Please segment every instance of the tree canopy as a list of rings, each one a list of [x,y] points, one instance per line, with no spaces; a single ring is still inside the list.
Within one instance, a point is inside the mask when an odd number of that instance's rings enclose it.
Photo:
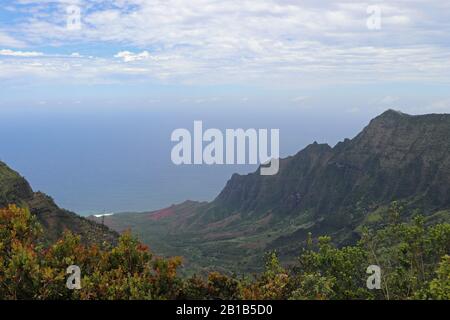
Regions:
[[[28,209],[13,205],[0,210],[0,299],[80,299],[85,300],[160,299],[379,299],[450,299],[450,224],[444,223],[428,226],[419,214],[409,223],[398,221],[395,203],[385,225],[380,230],[363,230],[361,239],[356,245],[336,248],[327,236],[313,240],[312,234],[294,265],[288,266],[281,265],[275,252],[267,252],[264,273],[255,275],[239,276],[212,272],[205,276],[180,277],[176,270],[183,265],[180,257],[166,258],[158,257],[129,233],[123,234],[117,246],[106,245],[102,246],[81,244],[80,237],[67,231],[61,239],[51,244],[45,244],[39,241],[43,229]],[[65,271],[74,264],[81,269],[81,290],[69,290],[66,285],[69,276]],[[371,265],[379,266],[381,271],[381,289],[370,289],[365,285],[368,277],[367,268]]]

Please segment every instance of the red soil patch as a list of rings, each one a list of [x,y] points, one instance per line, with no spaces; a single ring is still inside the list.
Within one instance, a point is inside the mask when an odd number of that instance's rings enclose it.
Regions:
[[[166,218],[175,214],[175,211],[171,208],[166,208],[149,214],[148,218],[151,220],[157,221],[162,219],[165,218]]]

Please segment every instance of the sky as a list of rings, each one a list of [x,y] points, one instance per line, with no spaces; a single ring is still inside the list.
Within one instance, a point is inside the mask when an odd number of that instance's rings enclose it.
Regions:
[[[274,0],[230,0],[224,1],[202,0],[51,0],[2,0],[0,8],[0,111],[24,108],[57,109],[162,108],[184,111],[197,107],[211,113],[216,109],[252,109],[309,110],[318,114],[332,110],[352,114],[376,114],[389,107],[411,113],[450,112],[450,2],[431,0],[352,1]]]
[[[280,129],[280,151],[282,157],[294,154],[313,141],[332,145],[346,138],[352,138],[374,117],[387,109],[394,109],[413,114],[450,113],[450,2],[433,0],[347,1],[281,0],[1,0],[0,8],[0,159],[25,176],[35,190],[41,190],[52,196],[61,206],[82,214],[156,209],[186,200],[213,200],[234,172],[247,173],[255,168],[232,166],[176,166],[170,161],[171,133],[176,128],[191,128],[194,120],[202,120],[207,128],[257,128]]]

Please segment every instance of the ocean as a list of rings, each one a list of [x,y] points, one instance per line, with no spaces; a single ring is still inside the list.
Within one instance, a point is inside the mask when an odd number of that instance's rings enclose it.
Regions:
[[[245,174],[255,170],[256,165],[205,165],[175,166],[170,159],[171,148],[176,144],[170,140],[171,132],[179,127],[193,131],[193,120],[202,120],[205,128],[231,129],[240,128],[280,128],[280,152],[283,157],[294,154],[310,143],[314,142],[334,144],[347,137],[352,137],[364,127],[371,115],[361,116],[298,110],[255,112],[255,109],[236,112],[198,110],[194,112],[159,109],[119,108],[111,110],[107,109],[84,108],[80,110],[69,110],[62,108],[36,108],[0,109],[0,159],[25,176],[35,191],[42,191],[53,197],[58,205],[82,215],[117,212],[155,210],[188,200],[210,201],[219,193],[233,173]]]

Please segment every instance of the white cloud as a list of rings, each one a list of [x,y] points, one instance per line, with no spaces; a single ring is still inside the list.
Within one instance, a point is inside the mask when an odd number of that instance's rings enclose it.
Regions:
[[[66,30],[66,1],[20,0],[15,3],[34,4],[29,14],[29,19],[15,27],[29,44],[60,46],[78,44],[83,51],[93,43],[113,48],[117,54],[111,57],[84,59],[75,55],[70,58],[80,59],[81,66],[70,65],[77,73],[77,77],[88,76],[102,80],[106,77],[121,75],[188,83],[267,83],[277,85],[348,83],[371,83],[385,81],[450,81],[450,54],[448,13],[450,5],[442,1],[393,0],[382,6],[382,29],[375,32],[366,28],[367,3],[324,1],[264,0],[233,0],[221,1],[199,0],[182,1],[178,0],[85,0],[69,1],[81,6],[83,29],[76,31]],[[46,57],[46,61],[37,61],[52,70],[65,70],[66,60]],[[16,62],[16,68],[25,72],[31,68]],[[49,12],[46,4],[52,2],[57,9]]]
[[[11,36],[0,30],[0,46],[7,47],[21,48],[25,46],[25,43],[21,41],[16,39]]]
[[[298,96],[294,98],[290,101],[295,102],[303,102],[307,100],[309,98],[305,96]]]
[[[30,51],[17,51],[6,49],[2,49],[4,50],[0,50],[0,56],[4,56],[21,57],[34,57],[43,56],[44,54],[40,52]]]
[[[434,101],[428,108],[428,110],[431,112],[436,112],[440,113],[445,112],[450,112],[450,98],[446,99],[445,99]]]
[[[347,108],[346,112],[351,113],[359,113],[361,111],[359,107],[353,107],[348,109]]]
[[[384,105],[390,105],[399,101],[399,99],[398,97],[390,96],[386,96],[382,98],[379,102]]]
[[[148,51],[144,51],[140,53],[136,54],[128,51],[121,51],[114,56],[115,58],[119,58],[123,59],[124,62],[131,62],[145,60],[150,58],[150,55]]]

